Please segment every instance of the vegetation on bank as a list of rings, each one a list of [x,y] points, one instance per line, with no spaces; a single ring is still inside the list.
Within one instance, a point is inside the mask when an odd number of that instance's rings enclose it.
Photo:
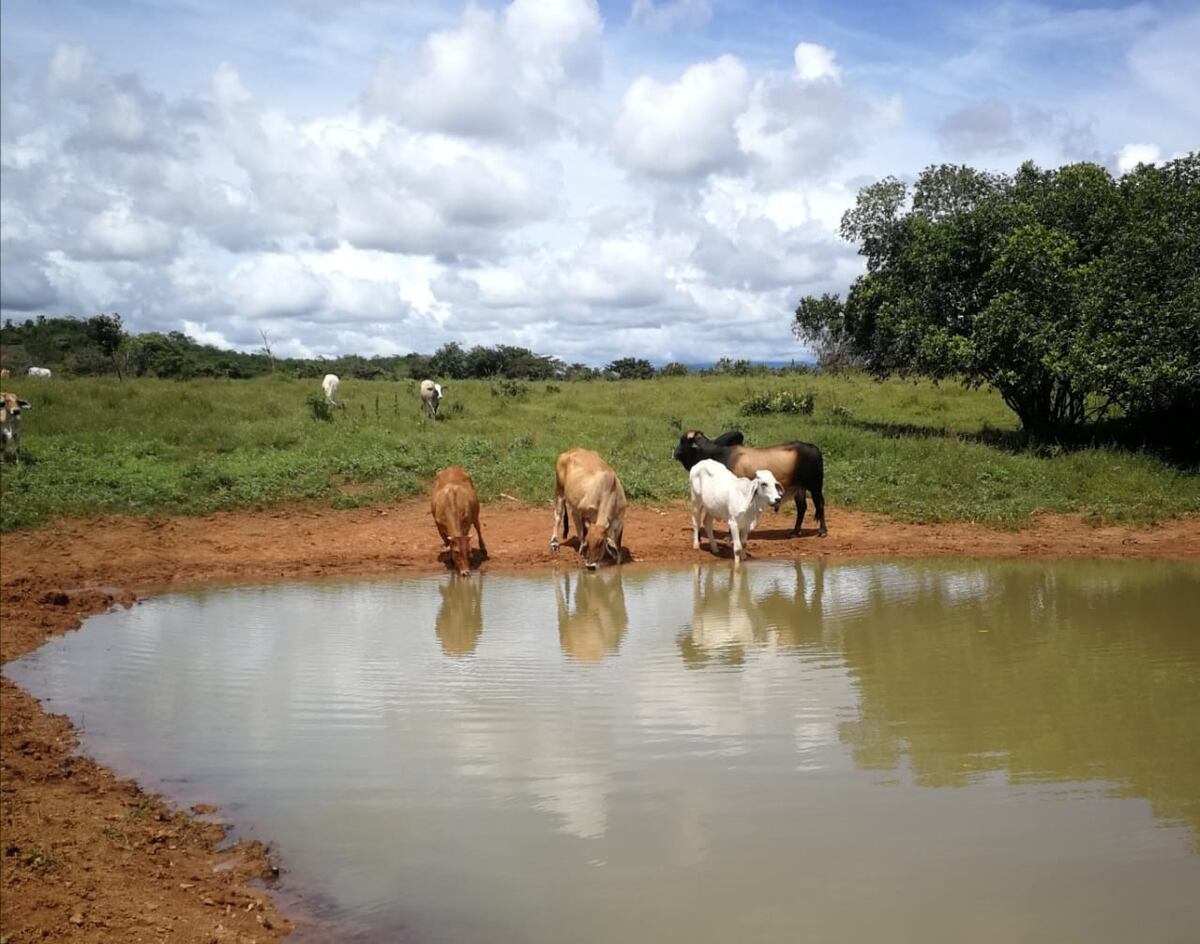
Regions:
[[[508,495],[536,503],[552,498],[554,457],[572,444],[595,448],[615,465],[632,502],[658,503],[687,497],[686,475],[670,455],[682,429],[700,428],[711,435],[738,426],[752,444],[803,438],[824,450],[831,530],[836,533],[838,508],[855,508],[922,522],[969,520],[1019,527],[1035,510],[1081,513],[1095,520],[1146,523],[1175,515],[1200,513],[1200,477],[1174,469],[1153,456],[1109,448],[1028,448],[1002,398],[991,391],[900,380],[876,381],[861,373],[738,376],[730,373],[605,383],[460,380],[448,389],[439,422],[420,418],[415,383],[344,379],[331,421],[316,419],[308,401],[318,382],[275,375],[245,381],[90,378],[21,381],[19,392],[35,405],[24,415],[24,464],[3,463],[0,526],[6,530],[39,526],[57,515],[197,513],[315,499],[345,508],[420,493],[438,469],[454,463],[469,468],[485,501]]]

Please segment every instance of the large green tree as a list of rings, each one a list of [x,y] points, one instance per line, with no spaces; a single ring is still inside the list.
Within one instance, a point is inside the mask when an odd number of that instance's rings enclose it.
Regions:
[[[864,188],[842,221],[842,236],[858,244],[867,266],[844,300],[830,295],[802,299],[794,314],[793,331],[820,351],[839,350],[860,358],[875,375],[918,375],[995,386],[1030,435],[1045,439],[1118,410],[1179,439],[1177,421],[1200,405],[1200,159],[1196,153],[1159,167],[1144,165],[1117,181],[1099,165],[1082,163],[1046,170],[1027,163],[1010,177],[959,166],[927,167],[912,188],[891,177]]]

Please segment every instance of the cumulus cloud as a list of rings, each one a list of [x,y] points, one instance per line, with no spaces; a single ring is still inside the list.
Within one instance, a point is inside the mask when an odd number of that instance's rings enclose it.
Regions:
[[[368,104],[410,126],[457,135],[516,140],[553,130],[559,117],[559,99],[574,81],[598,75],[601,22],[594,0],[515,0],[499,13],[468,5],[459,27],[433,33],[423,44],[414,63],[394,56],[384,61],[375,73],[367,97]]]
[[[1117,153],[1117,166],[1120,173],[1124,174],[1134,170],[1139,164],[1155,164],[1160,160],[1161,152],[1157,145],[1146,143],[1129,143],[1122,147]]]
[[[833,50],[814,43],[802,42],[796,46],[793,55],[796,75],[802,82],[833,81],[840,81],[841,71],[836,62],[836,55]]]
[[[745,68],[735,56],[725,55],[714,61],[690,66],[677,81],[663,83],[647,76],[639,77],[625,93],[614,130],[614,148],[620,160],[630,167],[654,176],[669,177],[689,177],[735,166],[741,158],[734,121],[745,110],[749,91],[749,79]]]

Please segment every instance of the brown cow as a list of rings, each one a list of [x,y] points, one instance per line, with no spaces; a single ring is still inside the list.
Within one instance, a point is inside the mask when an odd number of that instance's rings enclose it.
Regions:
[[[479,523],[479,500],[471,478],[465,470],[458,466],[451,466],[439,472],[435,478],[431,488],[431,511],[442,540],[450,549],[452,561],[459,574],[463,576],[470,576],[470,544],[469,531],[473,524],[478,537],[481,556],[486,558],[487,554]]]
[[[569,531],[568,514],[573,522],[579,541],[579,551],[585,558],[587,569],[595,569],[604,556],[611,554],[619,564],[621,560],[621,544],[626,503],[624,491],[614,469],[595,452],[580,448],[574,448],[560,454],[556,462],[555,510],[550,545],[552,552],[557,552],[559,545],[555,532],[561,522],[563,540],[567,538]]]

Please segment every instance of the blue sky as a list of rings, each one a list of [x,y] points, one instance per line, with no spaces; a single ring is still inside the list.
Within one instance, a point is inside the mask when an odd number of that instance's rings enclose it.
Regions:
[[[1196,148],[1200,116],[1200,6],[1195,3],[803,3],[706,0],[528,0],[475,4],[310,0],[250,4],[195,0],[85,3],[6,1],[0,11],[0,307],[6,317],[118,310],[133,330],[182,330],[211,343],[254,349],[265,331],[280,354],[429,352],[444,342],[520,344],[573,361],[600,363],[625,354],[697,362],[724,356],[785,359],[802,354],[789,332],[789,314],[802,294],[845,290],[862,268],[854,249],[837,238],[837,222],[861,185],[889,174],[910,178],[928,164],[949,161],[1008,171],[1029,157],[1045,165],[1092,159],[1120,174],[1140,160],[1164,160]]]

